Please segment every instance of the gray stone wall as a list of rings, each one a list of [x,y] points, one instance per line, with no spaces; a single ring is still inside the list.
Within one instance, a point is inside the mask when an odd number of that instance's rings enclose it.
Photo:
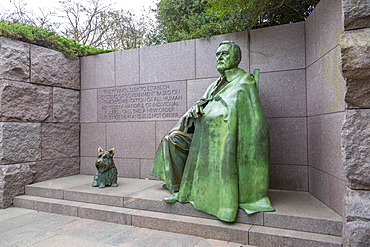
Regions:
[[[307,77],[307,120],[308,128],[309,192],[342,215],[344,211],[345,177],[342,165],[341,144],[341,129],[343,124],[345,113],[345,82],[341,72],[341,52],[339,44],[343,28],[342,5],[340,0],[321,0],[314,11],[306,21],[306,59],[307,69],[306,73]]]
[[[243,53],[243,59],[240,67],[248,71],[258,66],[261,70],[261,81],[260,94],[270,126],[272,147],[271,158],[272,163],[271,188],[308,191],[307,153],[306,94],[304,22],[294,24],[212,37],[208,39],[197,39],[162,45],[83,58],[81,60],[82,71],[81,118],[81,174],[96,174],[94,165],[98,146],[108,149],[115,147],[115,159],[120,176],[138,178],[153,178],[149,174],[153,158],[160,141],[165,134],[176,122],[184,112],[200,98],[207,88],[219,75],[215,67],[215,51],[222,40],[233,40],[241,46]],[[170,100],[174,105],[168,114],[155,115],[151,118],[144,114],[139,117],[130,118],[122,112],[129,109],[141,112],[136,107],[119,100],[123,97],[131,97],[135,101],[150,105],[151,107],[139,106],[148,112],[160,111],[162,107],[152,108],[169,98],[160,96],[157,103],[145,97],[134,97],[134,92],[150,96],[155,85],[170,89],[173,97],[179,92],[182,97],[175,102]],[[117,100],[115,105],[108,105],[108,100]],[[157,90],[154,95],[162,93]],[[109,110],[102,110],[110,106]]]
[[[370,200],[370,103],[370,5],[369,1],[363,0],[343,0],[344,24],[344,32],[341,39],[342,67],[344,78],[345,76],[347,90],[345,98],[347,105],[345,113],[345,122],[342,129],[342,138],[343,160],[345,175],[347,179],[347,192],[345,198],[345,213],[344,242],[345,246],[370,246],[370,209],[369,211]]]
[[[79,174],[79,138],[80,70],[79,59],[71,59],[58,52],[41,47],[24,43],[0,36],[0,170],[0,208],[4,208],[10,205],[14,196],[24,193],[24,186],[31,183],[75,174]]]
[[[270,187],[276,189],[308,191],[340,214],[344,211],[345,176],[341,156],[341,130],[345,115],[345,82],[341,73],[341,51],[339,46],[340,36],[343,30],[342,8],[341,1],[322,0],[308,20],[303,22],[217,36],[206,39],[197,39],[150,47],[81,58],[81,173],[94,175],[96,171],[94,164],[99,146],[105,149],[115,148],[115,160],[120,176],[125,177],[154,179],[149,174],[154,155],[161,139],[185,111],[200,98],[206,89],[219,76],[215,66],[215,51],[222,40],[233,40],[241,46],[243,53],[243,59],[240,67],[250,72],[257,66],[261,69],[260,97],[268,120],[271,136],[271,170]],[[165,106],[163,102],[168,101],[170,105]]]

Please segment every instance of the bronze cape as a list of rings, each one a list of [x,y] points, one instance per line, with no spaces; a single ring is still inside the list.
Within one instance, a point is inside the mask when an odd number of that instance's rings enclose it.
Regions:
[[[269,181],[269,133],[268,128],[256,87],[256,83],[252,74],[247,74],[243,69],[236,68],[225,71],[225,76],[228,82],[221,90],[214,94],[215,89],[220,81],[220,78],[209,87],[201,100],[196,103],[206,105],[204,109],[204,115],[196,119],[194,123],[194,133],[183,135],[190,151],[173,145],[169,145],[169,135],[180,128],[180,120],[162,141],[156,154],[151,172],[152,175],[163,180],[171,192],[179,191],[178,202],[190,202],[197,209],[216,216],[221,220],[231,222],[235,220],[239,206],[248,214],[263,211],[273,211],[268,195]],[[179,162],[174,162],[177,158]]]

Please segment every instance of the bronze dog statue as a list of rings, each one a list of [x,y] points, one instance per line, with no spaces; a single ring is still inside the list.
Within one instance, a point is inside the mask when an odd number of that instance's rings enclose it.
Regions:
[[[116,187],[118,186],[117,181],[117,169],[115,165],[113,160],[114,152],[114,148],[108,151],[104,151],[100,146],[98,149],[98,158],[96,161],[95,165],[98,171],[97,175],[94,176],[94,178],[92,186],[95,187],[104,188],[107,186]]]

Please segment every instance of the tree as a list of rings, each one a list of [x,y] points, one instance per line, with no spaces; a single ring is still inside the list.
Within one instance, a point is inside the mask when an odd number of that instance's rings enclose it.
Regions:
[[[112,49],[123,50],[127,49],[138,48],[146,45],[147,43],[146,34],[147,36],[146,21],[145,16],[143,15],[137,18],[132,12],[123,10],[115,10],[106,12],[100,16],[101,27],[103,32],[102,41],[100,45],[105,48]]]
[[[79,0],[63,0],[59,1],[60,7],[60,11],[62,15],[67,21],[62,25],[63,29],[62,34],[66,37],[74,40],[79,43],[84,45],[88,45],[98,47],[103,42],[102,38],[107,31],[109,30],[110,26],[102,23],[101,19],[105,12],[110,10],[110,4],[105,4],[100,0],[89,0],[83,2]]]
[[[288,23],[302,21],[311,13],[314,7],[320,0],[279,0],[275,1],[267,0],[208,0],[161,0],[157,5],[157,17],[163,28],[167,43],[170,42],[187,39],[203,37],[207,37],[220,34],[248,30],[254,28],[263,27]]]
[[[56,17],[56,12],[46,8],[38,8],[37,12],[31,11],[33,10],[28,9],[27,3],[23,2],[23,0],[15,0],[11,3],[13,3],[13,11],[7,10],[3,11],[0,16],[0,20],[6,20],[11,21],[15,23],[22,23],[49,30],[54,31],[59,28],[60,23],[52,20]]]

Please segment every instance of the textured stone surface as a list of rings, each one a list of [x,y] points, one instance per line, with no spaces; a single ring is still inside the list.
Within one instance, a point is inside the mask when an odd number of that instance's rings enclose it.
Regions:
[[[107,146],[110,148],[115,148],[115,157],[134,158],[153,158],[155,154],[155,122],[125,122],[123,123],[107,123]]]
[[[341,247],[341,237],[311,233],[280,229],[276,228],[272,228],[259,226],[252,226],[249,232],[249,244],[259,246],[271,246],[271,242],[275,244],[272,246],[314,246],[337,247]]]
[[[53,87],[53,122],[79,122],[80,114],[80,92],[76,90],[67,89],[55,87]]]
[[[345,243],[347,247],[365,247],[370,246],[370,221],[355,221],[351,222],[347,222],[346,225],[346,234],[344,240]]]
[[[29,81],[30,59],[29,51],[30,49],[30,45],[26,43],[18,41],[8,38],[2,36],[0,39],[0,78],[4,78],[14,80]]]
[[[308,67],[306,72],[307,76],[307,108],[308,116],[323,114],[333,112],[344,111],[345,107],[344,96],[345,98],[345,81],[341,72],[340,48],[336,47],[309,67]]]
[[[80,144],[79,136],[80,128],[79,124],[67,123],[43,123],[42,126],[41,136],[42,140],[42,147],[41,151],[43,160],[50,159],[65,158],[78,157],[80,152],[79,151],[79,142]]]
[[[80,118],[80,122],[84,123],[85,122],[97,122],[97,106],[98,108],[97,101],[97,90],[95,89],[93,90],[82,90],[81,93],[81,99]]]
[[[305,68],[305,58],[303,55],[305,52],[305,47],[304,22],[297,23],[286,25],[282,25],[260,29],[254,29],[250,31],[251,38],[250,45],[250,63],[251,69],[257,67],[261,68],[261,72],[265,72],[282,70],[297,69]]]
[[[120,158],[116,157],[115,159],[114,157],[115,164],[117,168],[119,177],[132,178],[140,178],[140,160],[138,159],[134,159]],[[93,165],[94,163],[90,164]],[[96,170],[95,174],[97,172]]]
[[[342,64],[343,75],[347,80],[347,88],[346,101],[350,107],[370,107],[370,86],[368,82],[370,77],[370,28],[361,30],[348,32],[344,33],[341,40]]]
[[[140,83],[139,82],[140,77],[139,56],[139,49],[130,49],[132,50],[119,51],[114,53],[115,55],[115,60],[116,86],[131,85]]]
[[[286,164],[303,165],[307,165],[307,136],[306,119],[302,117],[303,118],[268,118],[267,120],[269,125],[270,133],[270,148],[271,146],[270,155],[271,157],[270,162],[273,164]]]
[[[79,159],[80,158],[77,157],[73,158],[68,158],[49,160],[43,160],[35,162],[32,166],[32,169],[36,172],[34,176],[35,182],[39,182],[53,179],[63,177],[79,174],[80,167],[79,164]]]
[[[150,174],[151,169],[152,167],[153,159],[140,159],[140,164],[141,174],[140,172],[141,177],[139,178],[146,179],[150,179],[159,180],[159,179],[151,175]]]
[[[370,27],[370,4],[368,0],[342,0],[344,16],[344,26],[346,30],[350,30],[355,29]]]
[[[261,73],[260,78],[260,86],[259,93],[260,97],[266,117],[299,117],[306,116],[306,77],[305,70],[296,70],[279,72],[265,73]]]
[[[25,190],[25,185],[32,183],[34,180],[34,175],[35,171],[33,171],[31,167],[32,163],[21,163],[23,164],[5,165],[0,165],[0,209],[5,208],[11,205],[13,201],[13,197],[22,194],[24,194]]]
[[[369,208],[370,202],[370,191],[358,190],[354,190],[348,189],[347,192],[345,209],[346,207],[346,218],[344,240],[347,246],[353,247],[362,246],[370,246],[370,212]]]
[[[196,39],[196,78],[218,77],[219,74],[216,68],[216,57],[215,53],[220,43],[228,40],[236,42],[240,46],[242,53],[242,60],[239,67],[243,69],[249,74],[249,36],[248,31],[239,32],[219,35],[211,37],[206,38]]]
[[[348,189],[347,194],[345,198],[346,206],[346,216],[347,222],[355,221],[360,220],[365,221],[369,221],[370,223],[370,212],[369,208],[370,202],[370,191],[360,190],[355,190]]]
[[[307,166],[287,165],[279,165],[273,164],[270,168],[270,188],[275,189],[293,190],[300,191],[308,191],[308,177]]]
[[[370,135],[370,109],[360,109],[356,110],[348,110],[342,132],[342,145],[344,157],[344,165],[345,173],[349,183],[348,186],[353,189],[365,189],[370,190],[370,175],[369,171],[370,167],[370,149],[369,145]]]
[[[103,88],[98,90],[98,122],[117,122],[140,121],[169,120],[178,120],[186,111],[186,81],[176,81],[157,84],[136,85],[111,88]]]
[[[150,245],[155,246],[175,246],[179,247],[184,246],[195,246],[199,247],[206,246],[210,247],[212,245],[197,245],[201,239],[197,237],[187,235],[151,230],[143,228],[135,228],[130,231],[125,233],[114,239],[108,242],[109,243],[118,246],[123,243],[128,246],[146,246]],[[224,242],[220,241],[218,247],[226,246]],[[239,247],[241,245],[233,245]],[[229,246],[234,246],[232,245],[226,245]]]
[[[173,81],[191,79],[195,79],[195,40],[187,40],[178,42],[142,48],[140,51],[140,83],[146,83]]]
[[[308,119],[308,157],[309,165],[343,180],[345,179],[344,171],[342,161],[341,137],[342,127],[345,116],[345,112],[340,112],[338,113],[328,114],[310,117]]]
[[[34,45],[31,45],[31,81],[47,85],[76,89],[80,89],[80,63],[79,58],[68,58],[60,52]]]
[[[156,212],[142,211],[138,211],[137,213],[133,213],[132,218],[132,225],[135,226],[159,230],[179,233],[216,239],[227,241],[231,241],[246,244],[248,243],[248,231],[251,226],[243,224],[235,223],[230,224],[219,221],[176,215],[165,214]]]
[[[89,175],[95,175],[97,174],[97,170],[95,166],[95,163],[97,158],[96,156],[94,157],[80,157],[80,174]]]
[[[40,160],[41,158],[41,139],[40,135],[41,131],[41,124],[37,123],[22,123],[4,122],[0,124],[0,135],[1,139],[0,146],[0,164],[7,164],[28,162]]]
[[[106,87],[110,87],[115,86],[115,75],[114,71],[115,53],[106,53],[92,56],[82,57],[81,60],[81,89],[92,89]]]
[[[0,80],[1,117],[2,121],[11,121],[34,122],[40,122],[44,121],[51,115],[52,105],[52,88],[47,86],[35,85],[28,83],[18,82],[6,80]]]
[[[97,157],[97,151],[99,147],[101,147],[105,150],[107,150],[107,133],[106,124],[104,123],[84,123],[86,124],[81,124],[80,143],[81,152],[80,155],[86,157]],[[112,148],[111,146],[109,149]]]
[[[316,233],[333,235],[341,237],[343,221],[342,223],[342,217],[330,209],[310,194],[311,193],[305,192],[281,191],[272,202],[276,212],[264,212],[264,225],[266,226],[286,229],[299,230]]]
[[[309,181],[309,192],[325,204],[330,207],[340,215],[344,215],[344,199],[346,188],[346,181],[333,176],[327,173],[321,171],[312,167],[308,167],[309,175],[308,173]]]
[[[316,33],[315,38],[316,52],[317,58],[321,57],[338,45],[343,29],[343,15],[342,11],[341,0],[321,0],[315,8],[316,12]]]

